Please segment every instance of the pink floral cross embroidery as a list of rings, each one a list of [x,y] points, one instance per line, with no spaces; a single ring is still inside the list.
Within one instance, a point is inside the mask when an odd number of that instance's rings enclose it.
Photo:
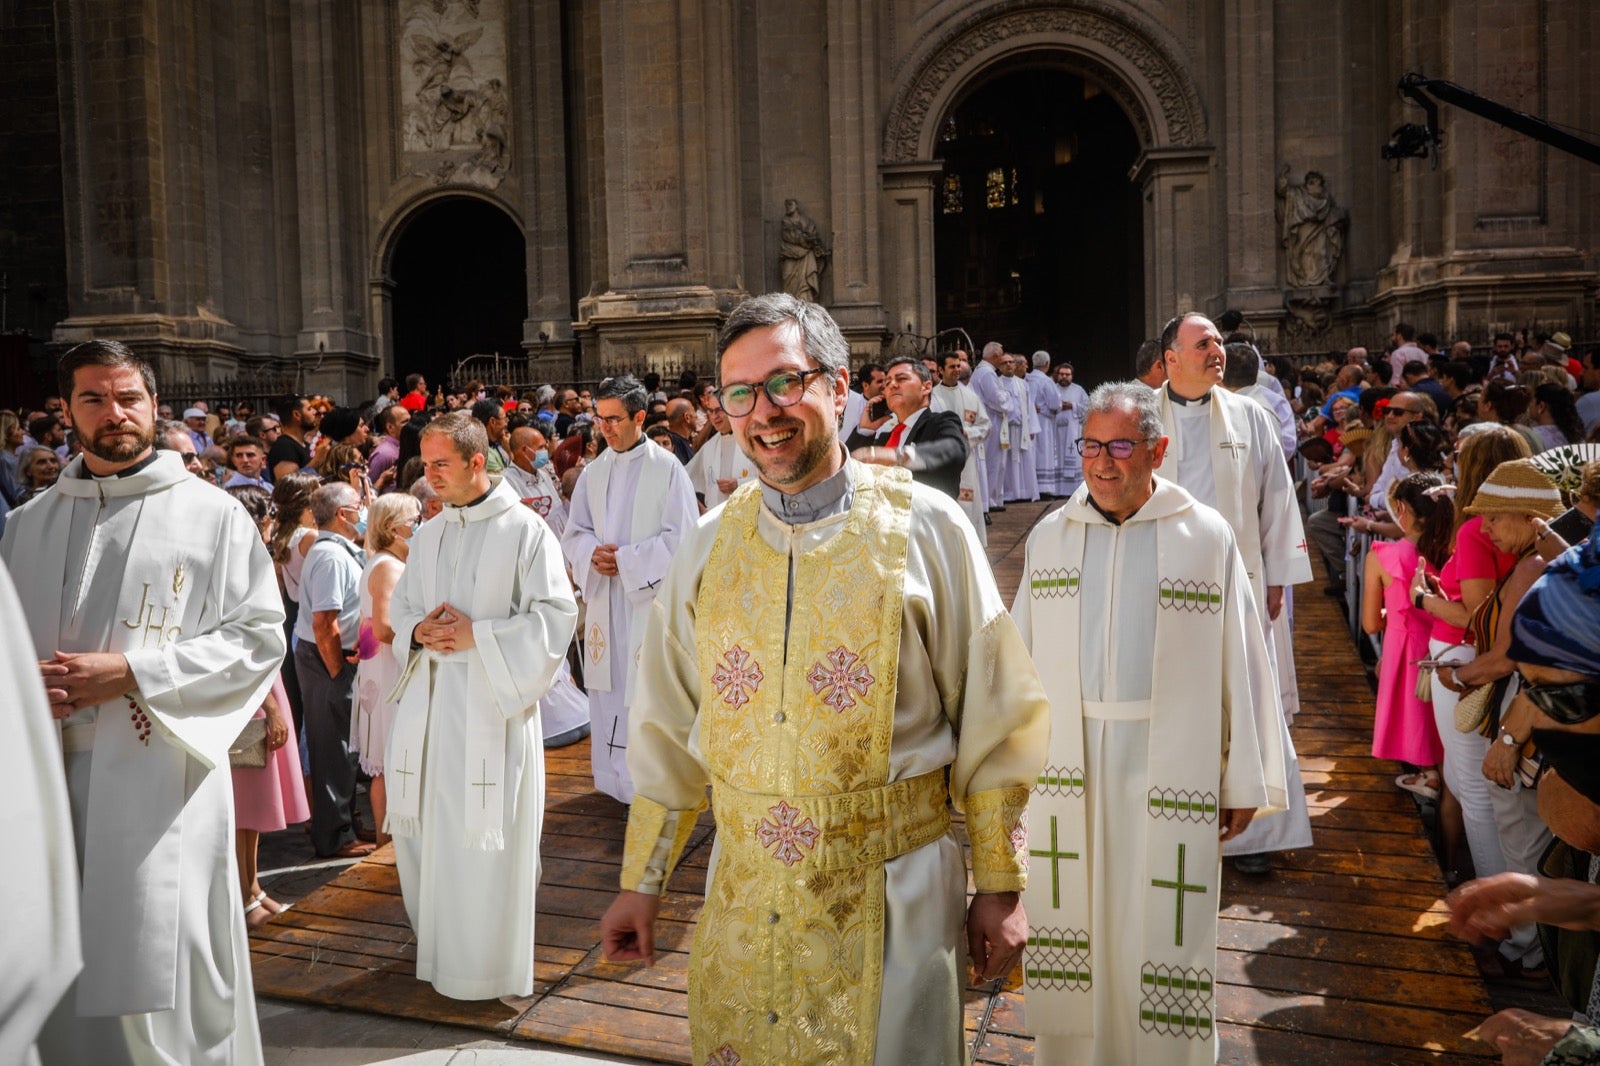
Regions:
[[[706,1061],[706,1066],[739,1066],[741,1058],[734,1050],[730,1044],[726,1043],[713,1051]]]
[[[763,847],[770,849],[777,845],[772,854],[790,867],[804,859],[804,851],[812,850],[821,836],[821,830],[808,818],[797,821],[801,814],[799,809],[782,801],[768,810],[775,821],[763,819],[756,828],[757,838]]]
[[[1009,838],[1015,852],[1020,853],[1027,851],[1028,831],[1027,813],[1025,809],[1010,830]]]
[[[823,659],[813,664],[806,678],[814,693],[822,696],[822,702],[840,713],[857,705],[857,696],[864,697],[876,680],[860,657],[841,645]]]
[[[736,709],[747,703],[765,676],[758,663],[741,647],[736,645],[726,652],[711,677],[712,684],[728,705]]]

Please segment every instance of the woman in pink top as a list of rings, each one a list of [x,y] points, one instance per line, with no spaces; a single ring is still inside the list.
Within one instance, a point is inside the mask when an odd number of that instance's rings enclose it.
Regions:
[[[1366,562],[1365,590],[1362,602],[1362,623],[1367,633],[1383,632],[1382,655],[1378,670],[1373,747],[1373,756],[1410,764],[1418,768],[1395,779],[1398,786],[1431,799],[1439,798],[1441,743],[1430,704],[1417,697],[1418,661],[1427,658],[1433,619],[1412,604],[1410,589],[1415,573],[1424,568],[1435,572],[1448,560],[1454,520],[1450,498],[1439,491],[1445,480],[1435,473],[1413,473],[1395,484],[1389,491],[1388,510],[1403,532],[1403,540],[1374,542]]]
[[[1461,664],[1472,660],[1476,654],[1465,628],[1473,614],[1516,563],[1515,557],[1497,549],[1482,530],[1482,519],[1465,514],[1485,479],[1500,463],[1530,456],[1528,445],[1518,433],[1502,425],[1482,423],[1467,427],[1458,439],[1454,507],[1457,525],[1452,554],[1435,578],[1419,572],[1411,584],[1412,602],[1434,619],[1429,645],[1430,658]],[[1459,868],[1458,857],[1464,839],[1478,878],[1504,872],[1505,865],[1487,781],[1481,769],[1490,741],[1476,733],[1460,733],[1453,724],[1458,695],[1437,682],[1433,687],[1433,712],[1443,748],[1443,785],[1439,813],[1447,864],[1452,874]]]

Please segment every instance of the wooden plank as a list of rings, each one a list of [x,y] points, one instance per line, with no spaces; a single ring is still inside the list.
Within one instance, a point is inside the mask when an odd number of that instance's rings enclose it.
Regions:
[[[1305,929],[1282,922],[1226,920],[1219,922],[1219,948],[1262,954],[1285,955],[1403,971],[1470,977],[1478,972],[1466,945],[1459,943],[1439,943],[1420,938],[1324,929]]]

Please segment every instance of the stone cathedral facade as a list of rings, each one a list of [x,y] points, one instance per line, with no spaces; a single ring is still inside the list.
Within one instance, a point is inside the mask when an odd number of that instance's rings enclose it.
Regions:
[[[167,377],[217,380],[259,366],[298,366],[307,389],[366,397],[379,375],[422,369],[435,381],[466,354],[495,351],[523,367],[522,380],[594,378],[616,369],[710,367],[719,321],[743,295],[810,280],[862,358],[957,325],[1019,351],[1048,346],[1101,378],[1126,372],[1134,346],[1177,310],[1241,308],[1271,348],[1307,352],[1385,336],[1396,319],[1484,345],[1490,329],[1546,323],[1588,338],[1596,307],[1600,169],[1445,105],[1440,161],[1383,162],[1378,150],[1396,126],[1422,117],[1393,91],[1400,74],[1415,69],[1579,129],[1600,130],[1600,18],[1588,0],[802,0],[0,0],[0,116],[8,143],[0,263],[55,347],[96,335],[127,339],[152,354]],[[809,241],[809,268],[785,272],[785,255]]]

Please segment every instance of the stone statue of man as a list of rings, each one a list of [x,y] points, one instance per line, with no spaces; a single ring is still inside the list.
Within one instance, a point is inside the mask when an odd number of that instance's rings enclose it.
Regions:
[[[785,199],[785,213],[781,227],[781,245],[780,250],[783,290],[791,295],[813,303],[818,302],[821,294],[820,276],[825,267],[829,253],[813,220],[801,211],[798,200]]]
[[[1344,230],[1348,222],[1347,212],[1336,204],[1327,190],[1324,176],[1318,171],[1307,171],[1302,185],[1291,184],[1289,180],[1290,167],[1286,163],[1280,170],[1276,185],[1280,241],[1285,249],[1286,278],[1289,286],[1297,288],[1314,287],[1330,284],[1343,250]]]

